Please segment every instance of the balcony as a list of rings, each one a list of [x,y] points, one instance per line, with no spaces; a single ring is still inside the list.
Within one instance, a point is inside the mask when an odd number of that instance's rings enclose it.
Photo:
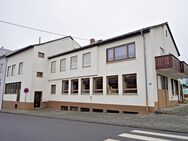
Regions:
[[[160,56],[155,57],[155,61],[156,67],[157,72],[163,74],[167,76],[173,77],[179,79],[177,78],[181,78],[188,77],[188,66],[185,62],[181,61],[173,55],[171,54],[168,55]]]

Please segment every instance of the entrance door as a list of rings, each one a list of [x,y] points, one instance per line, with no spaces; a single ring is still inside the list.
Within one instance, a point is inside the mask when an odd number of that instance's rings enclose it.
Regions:
[[[157,75],[158,87],[158,108],[164,108],[168,107],[168,100],[169,102],[168,98],[169,100],[168,89],[168,81],[167,77],[165,77],[161,75]]]
[[[35,91],[34,100],[34,108],[39,108],[41,106],[42,92],[37,91],[36,93]]]

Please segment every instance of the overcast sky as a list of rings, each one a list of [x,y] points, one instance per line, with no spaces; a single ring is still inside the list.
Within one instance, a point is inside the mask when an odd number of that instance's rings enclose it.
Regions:
[[[101,39],[105,39],[119,35],[145,27],[166,22],[168,22],[181,55],[180,59],[184,60],[188,63],[188,0],[0,0],[0,21],[6,21],[28,26],[40,29],[58,33],[65,35],[70,35],[74,37],[78,37],[88,39],[88,41],[76,39],[76,41],[82,45],[88,44],[90,38]],[[0,47],[3,46],[8,49],[16,49],[24,47],[28,45],[38,43],[39,36],[41,37],[43,42],[62,37],[59,36],[43,33],[9,25],[0,23]]]

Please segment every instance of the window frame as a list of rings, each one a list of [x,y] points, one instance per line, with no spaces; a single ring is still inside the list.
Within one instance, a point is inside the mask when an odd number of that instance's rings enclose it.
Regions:
[[[82,57],[82,66],[83,68],[90,67],[91,67],[91,52],[86,52],[88,53],[84,53]],[[89,54],[90,55],[90,59],[89,57],[90,60],[90,63],[87,65],[84,64],[84,56],[86,55]]]
[[[10,77],[11,75],[11,66],[8,66],[7,69],[7,77]]]
[[[106,76],[106,93],[109,95],[118,95],[119,93],[119,80],[118,75],[113,75],[109,76]],[[117,77],[117,87],[118,85],[117,89],[111,88],[113,89],[109,89],[108,86],[109,82],[109,78],[114,78],[112,77]],[[112,91],[112,93],[109,93],[109,91]],[[115,92],[114,93],[114,91],[115,91]],[[116,93],[116,91],[117,91],[117,92]]]
[[[124,95],[131,94],[131,95],[134,94],[138,94],[138,86],[137,81],[138,83],[137,78],[137,73],[132,73],[128,74],[123,74],[122,77],[123,86],[122,84],[123,88],[123,93]],[[130,75],[135,75],[136,81],[136,87],[134,88],[129,88],[125,87],[125,77],[128,76],[132,76]],[[125,92],[126,90],[129,91],[137,91],[135,92]]]
[[[62,80],[62,89],[61,94],[63,94],[64,95],[69,93],[69,80]],[[64,87],[64,83],[67,82],[68,82],[68,90],[65,90]],[[66,92],[65,93],[65,91],[66,91]]]
[[[76,94],[76,96],[79,92],[79,79],[72,79],[71,82],[71,94],[74,94],[72,95]],[[78,86],[78,89],[74,90],[73,89],[73,81],[77,81],[78,85],[77,83]]]
[[[0,73],[4,72],[3,71],[3,65],[5,64],[1,63],[0,66]]]
[[[60,59],[60,72],[65,71],[66,71],[66,58],[62,58],[64,59]],[[61,64],[62,66],[61,61],[62,61],[65,60],[65,68],[63,70],[62,67]]]
[[[52,84],[51,87],[51,95],[55,95],[56,93],[56,84]],[[53,89],[54,87],[54,91]]]
[[[70,70],[73,70],[78,68],[78,56],[76,54],[75,56],[71,56],[70,59]],[[72,58],[76,58],[76,67],[74,68],[72,68]]]
[[[16,64],[14,64],[13,66],[12,64],[11,76],[15,76],[16,70]]]
[[[81,81],[81,94],[89,94],[90,92],[90,78],[82,78]],[[84,82],[83,84],[84,80],[89,80],[89,89],[83,89],[84,87],[83,88],[84,84]]]
[[[109,48],[106,48],[106,61],[107,63],[119,61],[132,59],[136,58],[136,43],[134,42],[129,42],[131,43],[124,44],[117,46]],[[126,56],[128,57],[124,58],[120,59],[115,59],[116,55],[115,57],[115,50],[118,48],[122,48],[120,47],[124,47],[126,51]],[[134,57],[129,57],[130,56],[129,51],[129,45],[132,45],[130,44],[134,44]],[[113,60],[109,61],[109,57],[108,50],[112,50],[113,52]]]
[[[103,88],[104,84],[103,86],[103,77],[102,76],[100,77],[94,77],[93,80],[93,94],[103,94],[103,90],[104,92]],[[102,89],[96,89],[96,80],[98,79],[101,78],[102,80]],[[98,92],[97,93],[97,91],[98,91]]]
[[[38,57],[40,58],[44,58],[45,57],[45,53],[41,52],[38,52]]]
[[[37,72],[37,75],[35,75],[39,78],[43,78],[43,72]],[[40,74],[42,75],[39,75]]]
[[[51,61],[51,71],[50,69],[51,73],[56,73],[56,61]],[[55,69],[52,68],[52,64],[55,63]]]
[[[23,62],[21,62],[19,63],[18,74],[23,74]],[[21,63],[22,65],[22,69],[20,69],[21,67]],[[22,70],[22,71],[21,72],[21,70]]]

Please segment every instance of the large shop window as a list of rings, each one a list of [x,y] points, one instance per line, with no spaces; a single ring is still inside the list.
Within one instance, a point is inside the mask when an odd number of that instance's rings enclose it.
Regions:
[[[67,94],[68,92],[69,85],[69,81],[67,80],[63,80],[62,83],[62,94]]]
[[[103,93],[103,77],[95,77],[97,78],[93,78],[93,83],[94,93]]]
[[[17,82],[15,83],[11,83],[5,84],[5,94],[19,94],[20,92],[21,86],[21,82]]]
[[[79,87],[78,83],[78,79],[73,79],[75,80],[71,80],[71,93],[74,94],[78,94],[78,85]]]
[[[107,62],[111,62],[120,60],[124,60],[132,58],[135,58],[136,55],[135,50],[135,43],[131,43],[129,44],[128,44],[120,46],[107,49]]]
[[[110,94],[117,94],[118,92],[118,76],[107,76],[107,93]]]
[[[82,93],[86,94],[89,93],[90,89],[90,79],[88,78],[83,78],[85,79],[81,79],[82,85],[81,84],[82,89]]]
[[[125,74],[127,75],[123,75],[123,93],[137,93],[137,75],[135,74]]]

